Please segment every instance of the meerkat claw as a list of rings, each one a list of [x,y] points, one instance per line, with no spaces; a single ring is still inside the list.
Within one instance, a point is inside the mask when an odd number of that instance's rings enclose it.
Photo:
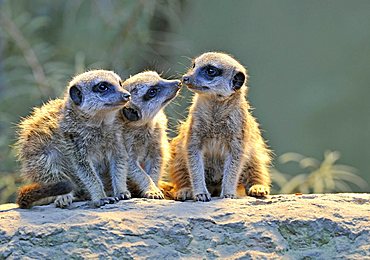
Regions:
[[[192,193],[192,192],[191,188],[183,188],[179,190],[176,193],[175,199],[179,201],[184,201],[188,199],[192,199],[193,198]]]
[[[113,204],[117,202],[116,197],[108,197],[107,199],[109,204]]]
[[[200,193],[202,194],[196,194],[194,198],[195,201],[207,202],[211,201],[211,197],[210,195],[205,193]]]
[[[70,206],[72,204],[73,200],[73,195],[71,194],[64,194],[66,195],[61,195],[57,196],[57,197],[54,202],[55,206],[61,208],[66,208]]]
[[[237,199],[237,196],[234,194],[226,194],[220,197],[224,198]]]
[[[131,193],[128,191],[121,193],[118,195],[119,200],[127,200],[131,198]]]
[[[150,199],[164,199],[164,196],[162,192],[160,191],[146,191],[148,192],[144,193],[144,197]]]
[[[95,208],[97,208],[105,205],[109,203],[108,200],[104,199],[99,199],[101,200],[93,201],[92,201],[89,203],[90,207]]]
[[[269,194],[269,188],[266,186],[258,184],[257,184],[255,185],[254,185],[249,189],[248,194],[250,196],[259,197],[263,197]]]
[[[114,204],[118,202],[117,197],[108,197],[95,201],[93,201],[89,204],[93,207],[99,207],[103,206],[107,204]]]

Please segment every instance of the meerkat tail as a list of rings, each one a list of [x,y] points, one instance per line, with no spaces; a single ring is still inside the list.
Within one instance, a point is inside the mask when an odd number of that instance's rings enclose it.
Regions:
[[[57,183],[43,184],[35,183],[24,186],[20,188],[18,192],[17,203],[20,208],[31,208],[34,202],[50,197],[61,195],[69,193],[73,190],[73,186],[71,182],[67,181],[62,181]]]

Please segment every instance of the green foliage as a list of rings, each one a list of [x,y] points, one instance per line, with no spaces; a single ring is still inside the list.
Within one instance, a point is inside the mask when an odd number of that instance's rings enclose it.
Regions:
[[[15,201],[15,192],[17,188],[21,183],[21,179],[14,174],[9,173],[11,174],[2,173],[2,175],[0,181],[0,192],[2,201],[0,201],[0,204],[3,203],[11,201]]]
[[[294,174],[282,173],[275,169],[272,170],[272,177],[273,183],[279,187],[279,190],[275,190],[275,193],[293,193],[297,192],[304,193],[318,193],[341,192],[346,192],[355,191],[351,187],[355,186],[363,190],[369,186],[364,180],[356,174],[356,169],[346,165],[336,164],[341,155],[337,152],[326,151],[324,155],[324,160],[321,162],[314,158],[304,156],[297,153],[287,153],[280,156],[277,160],[282,164],[286,164],[292,162],[297,163],[300,169],[298,171],[294,171]],[[296,174],[301,170],[305,170],[305,173]]]
[[[14,200],[14,194],[17,183],[14,178],[18,178],[18,169],[14,154],[11,148],[15,141],[15,130],[21,116],[28,116],[33,106],[38,106],[50,99],[62,95],[66,84],[74,75],[88,69],[101,68],[114,70],[124,77],[144,69],[168,70],[167,58],[171,53],[171,47],[166,40],[172,26],[178,24],[182,6],[180,1],[163,0],[159,1],[138,1],[134,0],[116,1],[89,1],[85,0],[53,1],[36,0],[32,1],[24,0],[14,1],[0,1],[0,177],[0,203]]]

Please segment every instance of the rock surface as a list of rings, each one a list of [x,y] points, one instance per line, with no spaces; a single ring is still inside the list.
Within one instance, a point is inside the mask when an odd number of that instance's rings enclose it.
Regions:
[[[73,209],[58,209],[51,205],[34,207],[30,210],[17,209],[13,203],[0,206],[0,259],[17,259],[25,257],[40,259],[68,259],[72,258],[129,259],[170,259],[185,258],[189,259],[200,258],[211,259],[216,258],[239,259],[334,259],[370,259],[370,194],[327,194],[325,195],[275,195],[265,199],[257,199],[250,197],[235,200],[229,199],[215,199],[208,203],[196,202],[180,202],[160,200],[134,199],[96,209],[88,208],[84,202],[75,203]]]

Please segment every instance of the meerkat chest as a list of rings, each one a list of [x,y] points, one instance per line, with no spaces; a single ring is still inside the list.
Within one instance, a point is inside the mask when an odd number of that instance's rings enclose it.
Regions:
[[[197,114],[193,121],[193,125],[191,130],[193,138],[198,138],[198,141],[205,157],[217,160],[224,160],[230,151],[230,142],[240,139],[243,134],[243,123],[242,114],[236,109],[232,111],[229,109],[220,108],[220,109],[207,110]]]
[[[154,137],[152,131],[149,130],[151,129],[142,129],[137,131],[133,131],[127,135],[128,134],[125,134],[126,146],[128,146],[132,154],[134,154],[137,159],[141,161],[142,160],[146,158],[148,153],[150,152],[152,140]]]
[[[230,141],[234,134],[236,129],[239,128],[238,124],[234,118],[230,115],[219,115],[212,113],[208,113],[210,114],[203,115],[195,120],[193,130],[197,132],[200,137],[206,139],[212,139],[214,138],[219,139],[223,139],[227,141]]]
[[[94,164],[107,164],[107,163],[111,157],[113,151],[116,144],[115,136],[115,132],[107,129],[101,128],[99,129],[95,129],[90,131],[89,135],[85,137],[86,148],[92,161],[94,161]]]
[[[206,158],[216,158],[223,159],[228,152],[228,148],[225,141],[223,139],[217,138],[207,138],[207,137],[202,139],[201,145],[203,153]]]

